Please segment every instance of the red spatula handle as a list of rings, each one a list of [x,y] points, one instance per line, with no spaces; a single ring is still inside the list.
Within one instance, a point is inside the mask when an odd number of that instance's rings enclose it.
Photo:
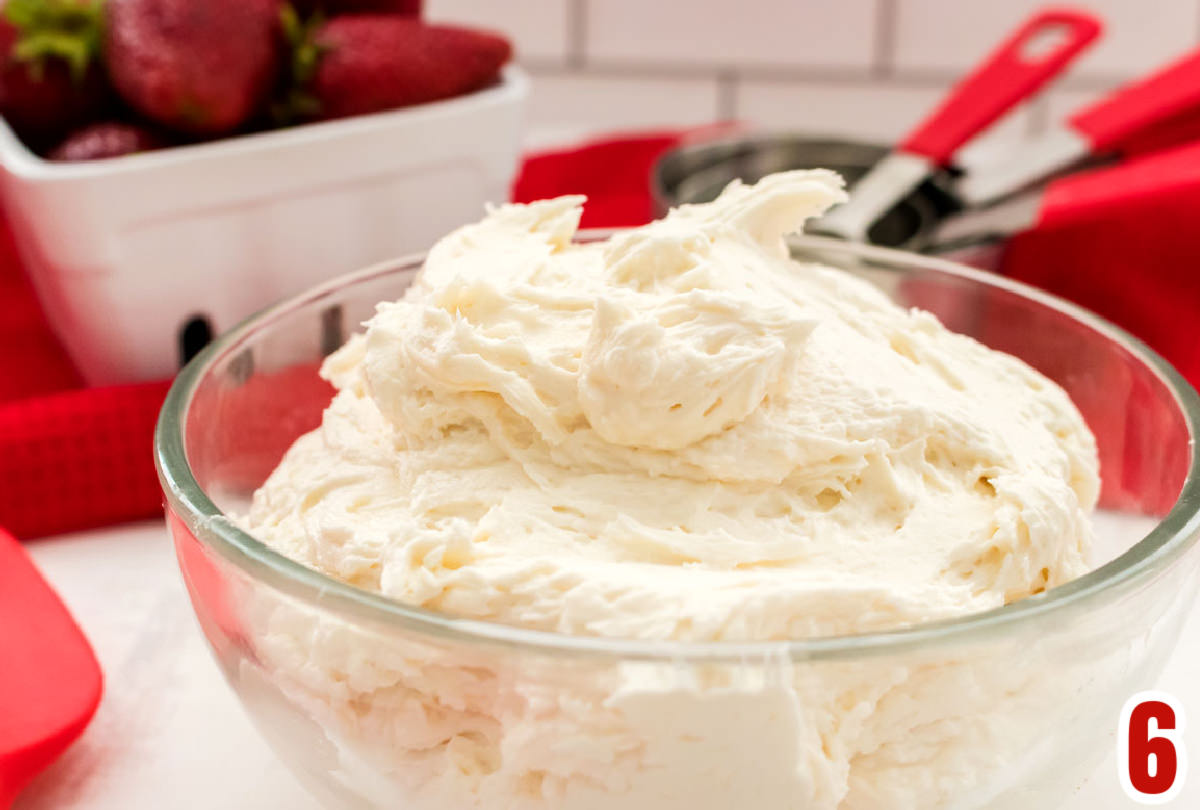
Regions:
[[[72,616],[16,540],[0,528],[0,807],[7,809],[24,786],[64,751],[86,726],[99,704],[103,677],[93,651]]]
[[[1030,97],[1049,80],[1058,74],[1102,32],[1102,23],[1094,16],[1081,11],[1062,9],[1046,9],[1030,18],[977,68],[954,87],[945,101],[900,144],[900,151],[920,155],[939,165],[946,165],[959,148],[1018,103]]]
[[[1094,151],[1109,150],[1117,147],[1152,127],[1193,110],[1200,109],[1200,49],[1147,78],[1131,84],[1076,113],[1069,120],[1070,126],[1088,139]]]
[[[1101,228],[1106,221],[1151,215],[1158,209],[1193,210],[1200,205],[1200,141],[1167,150],[1111,167],[1068,175],[1053,182],[1047,187],[1038,216],[1037,226],[1041,228],[1061,227],[1085,221],[1094,222]]]

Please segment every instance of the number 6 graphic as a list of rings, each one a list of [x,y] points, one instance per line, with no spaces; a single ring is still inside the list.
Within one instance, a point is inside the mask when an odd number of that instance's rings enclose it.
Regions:
[[[1121,786],[1128,797],[1138,803],[1148,805],[1163,804],[1175,798],[1184,785],[1187,767],[1186,751],[1182,739],[1185,723],[1183,708],[1173,696],[1159,691],[1145,691],[1133,695],[1126,703],[1121,713],[1117,744],[1117,762]]]

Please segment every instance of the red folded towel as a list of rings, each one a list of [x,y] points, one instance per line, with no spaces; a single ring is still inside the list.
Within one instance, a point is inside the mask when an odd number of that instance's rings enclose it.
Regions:
[[[81,385],[81,379],[48,325],[32,289],[23,272],[11,232],[4,217],[0,216],[0,403],[75,388]],[[4,511],[0,508],[0,525],[4,524]]]
[[[680,142],[684,135],[677,131],[612,137],[574,146],[570,148],[533,155],[527,158],[513,187],[513,200],[523,202],[571,194],[586,194],[588,199],[581,222],[582,228],[605,228],[642,225],[655,217],[654,203],[649,190],[652,167],[659,156]]]
[[[162,500],[152,459],[152,439],[155,420],[169,384],[164,382],[146,384],[74,390],[0,404],[0,521],[14,535],[24,538],[76,530],[141,518],[158,513]]]

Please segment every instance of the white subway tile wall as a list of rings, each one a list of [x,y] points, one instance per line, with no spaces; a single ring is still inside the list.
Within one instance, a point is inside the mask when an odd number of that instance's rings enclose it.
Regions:
[[[535,78],[529,125],[530,144],[542,145],[602,132],[740,119],[767,128],[888,140],[898,137],[968,68],[1043,0],[741,0],[737,4],[724,0],[425,0],[429,19],[473,23],[506,31],[513,37],[519,58]],[[974,153],[983,154],[1003,141],[1042,129],[1084,99],[1163,64],[1200,44],[1200,0],[1072,0],[1071,5],[1093,10],[1106,21],[1106,35],[1076,67],[1037,100],[1009,116],[984,137]]]
[[[708,68],[736,68],[746,66],[833,68],[868,71],[875,62],[876,0],[821,0],[817,2],[782,2],[775,0],[652,0],[594,0],[584,4],[585,60],[599,64],[687,65]]]
[[[586,133],[600,131],[653,129],[659,127],[703,125],[713,122],[719,88],[715,82],[705,78],[658,76],[589,75],[585,72],[578,74],[534,74],[528,120],[529,137],[535,145],[575,139]]]
[[[967,67],[994,42],[999,33],[1013,28],[1022,18],[1046,3],[1042,0],[898,0],[895,22],[895,68],[898,73],[909,71],[958,71]],[[1196,45],[1200,31],[1200,4],[1190,0],[1075,0],[1069,5],[1093,11],[1107,23],[1103,38],[1081,58],[1072,73],[1076,76],[1101,79],[1128,76],[1149,70]]]
[[[569,52],[568,23],[569,3],[564,0],[425,0],[425,17],[431,21],[468,22],[504,32],[512,39],[516,50],[522,59],[547,61],[561,63],[566,60]]]
[[[1067,117],[1102,98],[1106,93],[1118,85],[1115,81],[1111,87],[1090,87],[1079,89],[1064,89],[1053,94],[1045,103],[1046,117],[1049,121],[1061,120]]]
[[[765,129],[853,137],[885,144],[915,126],[921,115],[937,103],[947,88],[943,86],[913,86],[865,81],[817,82],[750,79],[741,83],[738,90],[738,116]],[[969,165],[980,156],[985,160],[988,154],[1012,139],[1021,137],[1032,130],[1033,113],[1028,105],[1018,108],[976,139],[958,156],[959,162]]]

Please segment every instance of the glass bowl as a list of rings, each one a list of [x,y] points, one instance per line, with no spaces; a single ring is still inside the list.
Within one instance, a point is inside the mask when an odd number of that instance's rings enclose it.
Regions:
[[[1075,581],[990,612],[883,633],[782,642],[688,643],[570,637],[436,614],[351,587],[286,559],[239,529],[233,520],[294,439],[317,425],[333,390],[315,375],[319,362],[383,301],[401,297],[421,262],[406,259],[341,278],[259,314],[213,343],[179,375],[164,406],[156,435],[156,457],[176,551],[196,614],[223,672],[265,737],[301,780],[330,807],[462,810],[467,808],[717,810],[1050,808],[1078,787],[1111,748],[1121,706],[1133,692],[1152,686],[1193,603],[1197,581],[1200,492],[1196,443],[1200,401],[1179,375],[1138,341],[1085,311],[1030,288],[962,266],[901,252],[804,237],[793,244],[800,259],[817,259],[869,278],[899,302],[932,310],[948,327],[1022,358],[1065,387],[1098,437],[1103,479],[1095,568]]]

